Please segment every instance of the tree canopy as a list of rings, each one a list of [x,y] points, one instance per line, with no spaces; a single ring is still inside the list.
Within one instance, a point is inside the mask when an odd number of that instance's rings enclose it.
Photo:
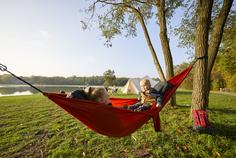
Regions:
[[[104,85],[107,86],[111,86],[115,85],[116,76],[115,75],[115,71],[113,70],[109,70],[111,69],[108,70],[103,73]]]
[[[125,37],[137,37],[137,29],[139,21],[139,13],[141,14],[143,19],[146,25],[150,20],[154,20],[159,25],[157,10],[155,10],[155,6],[159,5],[160,1],[149,0],[145,1],[137,0],[93,0],[93,3],[84,11],[92,16],[91,17],[83,21],[84,27],[82,28],[86,29],[92,21],[93,22],[97,23],[99,28],[102,32],[102,36],[105,36],[107,46],[112,46],[111,41],[114,38],[121,35]],[[165,16],[169,21],[173,16],[174,12],[176,8],[182,6],[183,0],[165,0]]]
[[[229,90],[236,91],[236,83],[235,85],[236,73],[236,15],[234,15],[231,21],[231,25],[228,25],[224,31],[224,34],[222,42],[220,49],[220,53],[217,57],[216,60],[216,64],[214,65],[213,74],[214,76],[212,77],[213,87],[215,90],[219,90],[219,88],[226,88]]]
[[[199,1],[194,1],[186,0],[188,1],[183,1],[182,3],[184,7],[182,7],[184,14],[184,15],[179,26],[174,29],[174,31],[175,35],[179,37],[179,46],[185,48],[187,48],[190,53],[192,54],[194,50],[195,33],[195,29],[197,20],[197,13],[196,15],[197,7]],[[214,25],[216,25],[216,20],[219,16],[219,14],[221,10],[223,5],[223,1],[221,0],[214,0],[213,3],[212,11],[211,16],[211,21],[209,24],[210,31],[209,38],[211,38]],[[228,17],[225,24],[225,30],[228,28],[232,28],[235,22],[234,23],[235,19],[236,11],[232,9],[233,10],[230,10]]]

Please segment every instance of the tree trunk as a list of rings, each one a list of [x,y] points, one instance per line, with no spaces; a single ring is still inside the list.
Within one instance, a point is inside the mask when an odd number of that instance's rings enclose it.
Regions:
[[[211,75],[212,69],[214,65],[216,57],[218,53],[219,47],[220,44],[222,39],[224,26],[229,13],[232,6],[233,0],[224,0],[224,2],[219,14],[216,19],[214,23],[212,33],[211,31],[211,36],[210,43],[208,49],[208,61],[207,78],[207,97],[209,103],[209,96],[211,85]]]
[[[145,38],[147,42],[149,48],[151,52],[154,62],[155,65],[161,80],[166,80],[163,72],[159,62],[157,58],[156,53],[155,51],[149,35],[145,24],[142,16],[140,12],[137,10],[133,8],[133,9],[135,12],[141,24],[142,28],[144,32]]]
[[[207,91],[206,87],[207,83],[207,66],[208,62],[206,58],[204,58],[200,60],[195,64],[193,83],[192,105],[192,109],[193,113],[192,113],[194,120],[194,129],[205,129],[209,128],[209,124],[208,117],[206,111],[206,107],[208,103],[207,95]],[[198,16],[196,29],[195,50],[195,54],[197,58],[198,57],[207,56],[208,42],[209,29],[211,18],[211,12],[213,1],[214,0],[209,0],[207,1],[203,0],[199,0],[198,2],[197,15]]]
[[[172,57],[169,45],[169,40],[167,36],[166,20],[165,15],[165,0],[160,0],[158,4],[157,3],[158,16],[158,20],[160,24],[160,32],[159,36],[161,41],[161,44],[165,61],[166,73],[166,78],[169,79],[174,76],[174,72],[173,63]],[[170,100],[170,105],[172,106],[176,105],[176,96],[177,95],[173,94]]]

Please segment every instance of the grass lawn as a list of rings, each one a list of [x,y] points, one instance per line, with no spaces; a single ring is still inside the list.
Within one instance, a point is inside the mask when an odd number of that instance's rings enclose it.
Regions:
[[[215,130],[215,135],[203,134],[199,134],[191,131],[190,127],[192,124],[190,117],[191,91],[186,91],[182,90],[177,92],[177,102],[179,106],[173,107],[165,107],[161,113],[161,126],[162,132],[156,133],[153,128],[153,122],[151,120],[137,131],[130,136],[119,138],[112,138],[100,135],[92,131],[61,109],[56,105],[45,97],[41,95],[6,97],[0,97],[0,157],[123,157],[201,157],[236,157],[236,97],[227,95],[217,94],[210,94],[209,116],[210,121]],[[117,96],[124,97],[122,94]]]

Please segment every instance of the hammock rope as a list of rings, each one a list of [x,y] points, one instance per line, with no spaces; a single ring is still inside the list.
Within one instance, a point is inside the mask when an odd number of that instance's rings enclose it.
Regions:
[[[39,92],[43,94],[44,92],[38,88],[28,82],[14,74],[8,70],[7,71],[7,67],[5,65],[1,64],[0,65],[0,70],[4,72],[5,70],[7,72],[19,80],[27,84]]]
[[[172,95],[180,85],[187,76],[196,62],[198,60],[207,58],[207,56],[203,56],[195,59],[190,66],[177,75],[167,81],[174,85],[164,93],[162,107],[157,107],[154,105],[146,111],[142,111],[136,112],[127,110],[122,108],[122,106],[127,105],[129,106],[138,102],[138,100],[133,98],[129,99],[121,98],[110,98],[111,104],[112,102],[112,107],[88,100],[77,99],[73,98],[67,98],[65,94],[51,93],[44,92],[23,79],[10,72],[4,64],[0,64],[0,70],[5,71],[9,73],[13,76],[27,84],[42,94],[62,108],[70,114],[79,120],[83,123],[89,128],[100,134],[108,136],[117,137],[121,137],[129,135],[137,130],[151,118],[153,119],[155,131],[160,131],[160,118],[159,113],[168,101]]]

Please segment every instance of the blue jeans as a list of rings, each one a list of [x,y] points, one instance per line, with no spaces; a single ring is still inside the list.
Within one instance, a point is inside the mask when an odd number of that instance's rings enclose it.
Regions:
[[[136,104],[129,106],[128,107],[129,110],[134,111],[143,111],[148,109],[151,105],[147,104],[136,103]]]
[[[163,97],[161,96],[156,99],[157,104],[161,105],[163,100]]]

